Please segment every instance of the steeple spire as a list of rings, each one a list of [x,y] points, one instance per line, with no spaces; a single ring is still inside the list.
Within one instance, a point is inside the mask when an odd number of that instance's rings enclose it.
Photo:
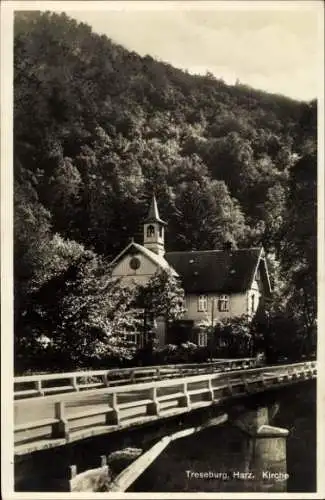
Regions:
[[[144,247],[160,255],[164,255],[165,251],[164,244],[164,226],[167,226],[166,222],[161,219],[159,215],[158,207],[155,195],[153,194],[148,214],[144,222]]]
[[[156,199],[155,194],[153,194],[149,210],[147,217],[144,222],[147,223],[154,222],[158,222],[164,225],[166,225],[166,222],[161,219],[159,215],[158,207]]]

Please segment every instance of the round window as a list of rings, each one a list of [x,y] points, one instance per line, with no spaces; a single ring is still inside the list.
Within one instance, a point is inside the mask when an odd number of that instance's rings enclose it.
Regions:
[[[131,269],[135,270],[139,269],[140,265],[140,261],[139,258],[135,257],[132,257],[129,264],[131,268]]]

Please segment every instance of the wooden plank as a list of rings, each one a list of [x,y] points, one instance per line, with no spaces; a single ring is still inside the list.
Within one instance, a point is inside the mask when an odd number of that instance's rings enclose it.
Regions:
[[[121,403],[118,405],[118,409],[123,409],[135,407],[140,406],[144,406],[152,402],[152,399],[144,399],[140,400],[136,400],[126,403]]]
[[[42,419],[40,420],[30,422],[26,422],[22,424],[15,425],[14,428],[14,432],[19,432],[36,428],[48,426],[56,423],[59,422],[59,419],[53,417],[53,418]]]
[[[183,392],[177,392],[175,393],[159,396],[157,398],[159,402],[161,402],[166,401],[170,399],[174,399],[178,398],[185,395],[184,394]]]
[[[112,483],[109,488],[109,492],[124,492],[149,466],[162,452],[168,445],[170,441],[170,437],[164,437],[149,450],[142,455],[132,463],[120,474],[117,477]]]
[[[67,386],[60,386],[48,388],[47,387],[43,387],[43,389],[42,389],[45,395],[49,393],[49,394],[62,391],[63,392],[70,390],[75,390],[73,386],[71,385]]]
[[[39,391],[35,389],[31,389],[27,390],[15,391],[14,396],[14,397],[18,397],[31,395],[35,395],[39,394]]]
[[[82,384],[78,384],[78,386],[79,390],[92,388],[101,387],[105,387],[105,386],[104,382],[95,382],[97,383]]]
[[[190,396],[193,395],[202,394],[210,392],[210,389],[208,388],[201,388],[203,389],[189,390],[188,389],[188,393]]]
[[[80,419],[107,413],[108,412],[113,409],[112,407],[104,405],[103,404],[100,408],[96,407],[96,406],[90,410],[82,411],[81,412],[68,414],[67,417],[68,421],[72,421]]]

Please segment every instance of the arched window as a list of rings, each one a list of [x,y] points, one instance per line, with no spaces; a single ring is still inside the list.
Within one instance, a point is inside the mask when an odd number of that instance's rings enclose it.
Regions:
[[[155,231],[155,229],[153,225],[149,225],[147,228],[147,237],[152,237],[154,235]]]
[[[163,235],[163,229],[161,225],[159,227],[159,237],[162,237]]]

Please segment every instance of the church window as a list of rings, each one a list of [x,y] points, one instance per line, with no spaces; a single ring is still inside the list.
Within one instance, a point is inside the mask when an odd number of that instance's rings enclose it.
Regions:
[[[159,236],[162,237],[163,233],[163,231],[162,226],[159,226]]]
[[[149,225],[147,228],[147,237],[152,237],[154,235],[155,231],[155,229],[153,225]]]
[[[198,298],[198,311],[200,312],[204,312],[208,310],[208,299],[207,295],[200,295]]]
[[[229,311],[229,296],[227,295],[221,295],[219,299],[219,311],[221,312],[225,312]]]

